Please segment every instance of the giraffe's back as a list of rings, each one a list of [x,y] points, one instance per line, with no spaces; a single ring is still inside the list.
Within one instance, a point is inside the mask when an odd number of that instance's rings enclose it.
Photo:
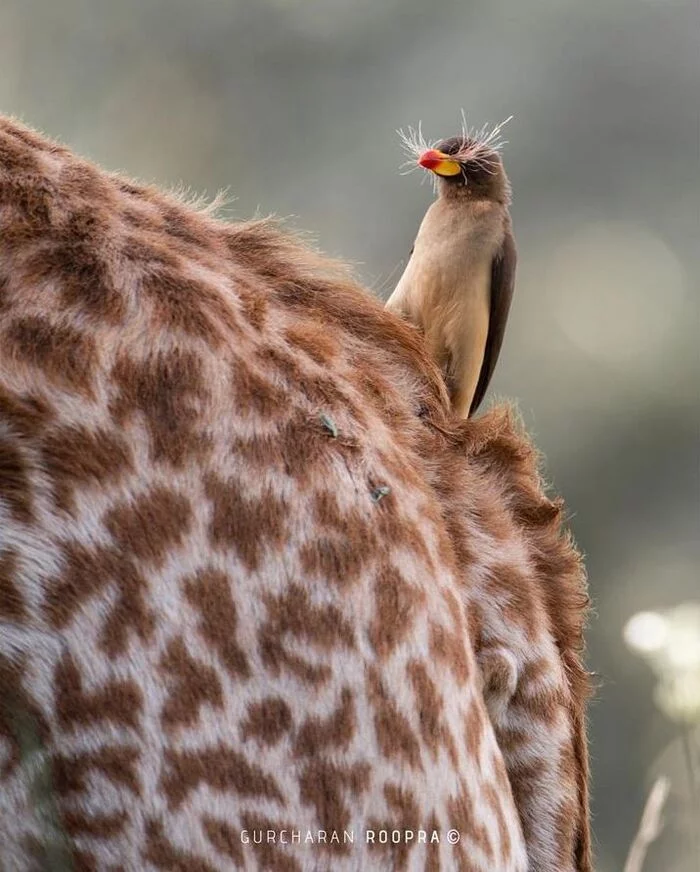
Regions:
[[[503,533],[508,507],[483,462],[470,460],[424,420],[444,417],[445,391],[411,333],[327,263],[264,222],[226,225],[153,191],[110,177],[7,119],[0,122],[0,869],[105,870],[524,870],[525,839],[508,772],[485,706],[475,653],[467,587],[480,584],[480,538],[489,550]],[[473,494],[469,529],[452,522],[445,501],[454,482]]]

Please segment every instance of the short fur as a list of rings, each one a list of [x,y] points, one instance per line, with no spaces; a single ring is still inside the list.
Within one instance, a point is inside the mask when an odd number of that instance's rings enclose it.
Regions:
[[[109,175],[9,119],[0,119],[0,840],[3,863],[15,872],[43,869],[108,870],[464,870],[565,872],[591,870],[584,719],[588,685],[580,657],[586,600],[582,563],[562,525],[562,506],[544,496],[531,444],[506,410],[496,410],[474,423],[454,420],[441,377],[414,330],[386,311],[338,267],[266,221],[227,225],[146,187]],[[355,829],[355,844],[255,844],[252,833],[273,828],[316,833]],[[366,844],[365,829],[438,830],[440,844]],[[445,839],[449,827],[462,833],[456,846]]]

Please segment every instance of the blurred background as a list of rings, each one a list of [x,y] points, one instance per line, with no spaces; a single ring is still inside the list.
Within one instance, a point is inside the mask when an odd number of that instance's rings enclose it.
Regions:
[[[662,772],[672,777],[664,832],[646,858],[649,872],[698,870],[691,846],[700,828],[700,811],[690,803],[689,767],[679,739],[681,719],[692,724],[700,708],[683,690],[680,707],[666,704],[656,688],[660,672],[633,652],[664,644],[652,615],[622,634],[629,618],[639,611],[655,613],[700,597],[700,405],[698,391],[699,297],[698,8],[693,0],[609,0],[604,4],[563,0],[219,0],[3,0],[0,4],[0,111],[16,115],[108,168],[173,188],[180,185],[211,196],[224,187],[234,199],[225,214],[234,218],[274,211],[313,233],[324,250],[352,261],[363,282],[385,298],[398,278],[432,191],[417,175],[399,175],[403,157],[395,129],[420,122],[428,139],[458,133],[462,107],[476,126],[508,117],[504,158],[514,188],[513,214],[519,257],[516,297],[493,393],[515,399],[547,462],[548,479],[566,497],[576,538],[586,553],[595,611],[588,634],[590,665],[600,684],[591,712],[594,828],[599,871],[621,870],[653,778]],[[700,626],[683,654],[700,686]]]

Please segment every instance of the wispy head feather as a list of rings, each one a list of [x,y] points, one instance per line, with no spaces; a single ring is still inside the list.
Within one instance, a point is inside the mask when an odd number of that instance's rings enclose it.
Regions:
[[[462,143],[458,150],[449,152],[452,158],[462,163],[471,162],[479,163],[489,172],[491,164],[489,159],[500,152],[506,142],[502,137],[502,129],[511,120],[513,115],[493,126],[486,124],[479,128],[469,127],[463,109],[461,113],[462,121],[461,134],[457,137]],[[425,151],[439,146],[445,139],[425,140],[420,121],[417,127],[409,127],[397,131],[404,151],[409,158],[401,167],[402,174],[413,172],[418,166],[417,161]]]
[[[422,131],[422,122],[419,121],[417,127],[409,126],[405,129],[398,129],[397,132],[404,152],[407,158],[399,168],[400,175],[407,175],[419,169],[418,159],[425,151],[435,147],[435,142],[426,140]],[[437,191],[437,177],[431,177],[433,189]],[[422,184],[433,174],[422,174],[421,183]]]
[[[396,131],[401,142],[403,150],[408,159],[401,166],[402,174],[408,174],[418,168],[417,159],[426,151],[435,147],[436,141],[432,141],[428,142],[425,138],[422,131],[422,122],[419,121],[417,127],[409,126],[405,129],[400,129]]]

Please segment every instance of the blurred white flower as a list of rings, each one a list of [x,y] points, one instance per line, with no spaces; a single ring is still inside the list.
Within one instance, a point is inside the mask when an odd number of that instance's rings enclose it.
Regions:
[[[628,646],[635,651],[645,654],[656,652],[662,649],[668,638],[668,622],[665,616],[655,612],[640,612],[628,620],[623,632],[624,638]]]
[[[623,635],[628,646],[647,660],[659,678],[654,694],[655,701],[663,713],[674,722],[689,724],[700,722],[700,603],[685,603],[663,612],[641,612],[629,619],[624,628]]]
[[[672,618],[667,646],[667,654],[670,666],[679,670],[700,670],[700,604],[687,603],[679,606],[671,612]]]
[[[700,721],[700,670],[686,671],[676,674],[670,674],[660,681],[654,691],[654,701],[665,716],[676,723],[693,724]]]

